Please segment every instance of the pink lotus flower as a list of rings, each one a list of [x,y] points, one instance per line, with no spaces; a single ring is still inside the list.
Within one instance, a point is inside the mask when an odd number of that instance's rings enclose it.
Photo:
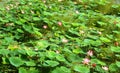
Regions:
[[[103,69],[106,71],[108,71],[108,67],[106,66],[102,66],[102,70]]]
[[[62,26],[62,22],[58,22],[58,25],[61,26]]]
[[[83,64],[88,65],[90,61],[88,58],[84,58],[82,62]]]
[[[45,29],[47,29],[47,26],[45,25],[42,27]]]
[[[87,53],[88,56],[93,56],[93,51],[91,50],[90,49]]]

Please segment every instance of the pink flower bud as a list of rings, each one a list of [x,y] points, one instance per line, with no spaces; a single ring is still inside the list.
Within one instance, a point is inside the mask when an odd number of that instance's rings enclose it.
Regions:
[[[22,9],[21,12],[23,15],[25,13]]]
[[[58,50],[56,50],[56,53],[59,54],[61,52]]]
[[[58,25],[61,26],[62,26],[62,22],[58,22]]]
[[[63,43],[67,43],[69,41],[67,39],[63,38],[62,41]]]
[[[80,34],[84,34],[85,32],[81,30],[80,33]]]
[[[47,26],[45,25],[42,27],[45,29],[47,29]]]
[[[98,30],[98,34],[101,35],[103,33],[99,31]]]
[[[31,10],[31,13],[34,14],[34,11]]]
[[[102,66],[102,70],[103,69],[106,71],[108,71],[108,67],[106,66]]]
[[[46,0],[43,0],[44,3],[46,3]]]
[[[79,11],[75,11],[77,15],[78,13],[79,15]]]
[[[119,42],[115,41],[117,42],[114,42],[115,47],[116,46],[119,46]]]
[[[32,5],[32,3],[29,3],[29,5]]]
[[[38,51],[38,48],[35,48],[35,51]]]
[[[77,4],[77,2],[74,2],[74,4]]]
[[[92,67],[96,67],[96,64],[94,63],[93,62]]]
[[[58,0],[58,2],[64,1],[62,0]]]
[[[87,53],[88,56],[93,56],[93,51],[91,50],[90,49]]]
[[[116,25],[117,23],[117,21],[114,21],[113,24]]]
[[[5,8],[8,10],[10,10],[10,7],[8,6]]]

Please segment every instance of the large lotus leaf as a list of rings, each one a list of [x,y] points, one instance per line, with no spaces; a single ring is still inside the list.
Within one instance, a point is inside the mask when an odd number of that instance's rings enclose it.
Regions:
[[[70,69],[63,66],[59,67],[58,67],[54,69],[51,73],[71,73]]]
[[[18,67],[24,64],[24,63],[21,58],[17,57],[11,57],[9,58],[10,64],[11,64],[16,67]]]
[[[120,52],[120,47],[111,47],[111,49],[110,47],[111,51],[118,53]]]
[[[46,60],[48,61],[45,61],[43,65],[46,66],[54,67],[60,64],[58,63],[60,62],[50,60]]]
[[[87,67],[79,65],[75,65],[77,66],[74,66],[74,70],[81,73],[90,73],[90,69]]]

